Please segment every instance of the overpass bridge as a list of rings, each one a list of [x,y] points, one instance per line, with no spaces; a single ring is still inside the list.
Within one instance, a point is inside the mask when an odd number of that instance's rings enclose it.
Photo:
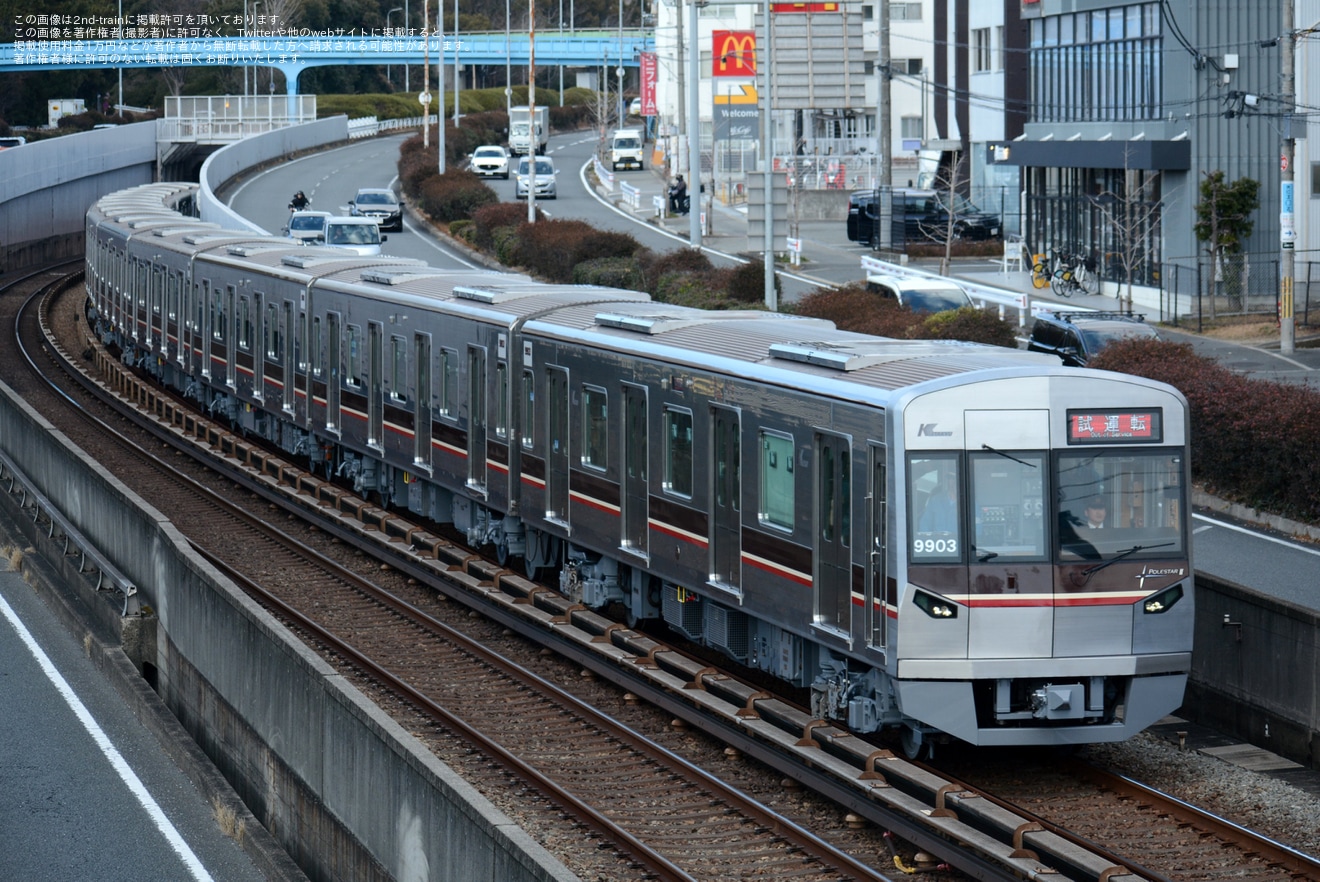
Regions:
[[[202,36],[169,36],[147,39],[25,39],[0,45],[0,72],[210,66],[275,68],[285,75],[287,95],[296,95],[299,73],[311,67],[337,65],[421,65],[427,59],[436,64],[529,66],[533,47],[536,63],[548,66],[583,67],[639,67],[641,53],[655,51],[654,33],[639,29],[537,33],[533,42],[526,33],[478,32],[447,38],[443,35],[414,36],[320,33],[238,37]],[[29,29],[19,28],[19,34],[25,36]],[[33,36],[43,32],[32,28]]]

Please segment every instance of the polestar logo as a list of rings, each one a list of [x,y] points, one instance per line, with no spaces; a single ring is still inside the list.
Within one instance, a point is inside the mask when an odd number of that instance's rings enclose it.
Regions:
[[[918,433],[918,437],[943,437],[952,436],[953,431],[938,431],[935,427],[939,424],[931,423],[924,423],[919,426]]]
[[[1170,576],[1180,577],[1184,575],[1185,569],[1181,567],[1164,567],[1154,568],[1147,566],[1143,566],[1142,572],[1133,576],[1139,580],[1139,589],[1144,590],[1144,584],[1147,578]]]

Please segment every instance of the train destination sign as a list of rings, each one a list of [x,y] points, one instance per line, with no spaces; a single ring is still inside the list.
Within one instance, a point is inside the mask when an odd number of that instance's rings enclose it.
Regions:
[[[1159,409],[1136,411],[1110,410],[1071,410],[1067,412],[1068,444],[1097,444],[1123,440],[1135,443],[1162,443],[1162,414]]]

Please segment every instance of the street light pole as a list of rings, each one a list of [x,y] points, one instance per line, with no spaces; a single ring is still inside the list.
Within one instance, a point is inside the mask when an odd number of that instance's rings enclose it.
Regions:
[[[702,232],[700,222],[701,195],[700,190],[700,168],[699,82],[700,78],[698,40],[698,0],[689,0],[688,7],[689,39],[692,45],[689,55],[688,78],[688,131],[690,199],[698,208],[697,212],[689,211],[689,240],[691,248],[700,249],[702,244]]]
[[[405,0],[405,31],[406,39],[411,39],[409,8],[409,3]],[[405,62],[405,93],[410,92],[409,77],[409,71],[410,65]]]
[[[535,96],[535,56],[534,47],[535,25],[535,0],[529,0],[529,19],[528,118],[529,133],[527,154],[528,162],[528,182],[527,187],[528,223],[535,223],[535,207],[537,159],[536,145],[539,141],[539,136],[536,131]]]
[[[387,11],[387,26],[386,30],[391,33],[391,39],[394,37],[390,28],[390,17],[394,12],[403,11],[402,7],[394,7]],[[390,85],[392,91],[392,78],[391,65],[387,63],[387,81]]]
[[[511,116],[511,95],[512,91],[511,68],[511,11],[510,0],[506,0],[506,85],[505,89],[506,103],[506,115]]]
[[[454,26],[455,44],[454,67],[454,105],[453,118],[455,126],[458,127],[460,120],[460,84],[461,76],[459,52],[459,11],[458,0],[454,1],[454,6],[455,28]]]
[[[772,5],[771,0],[765,0],[764,25],[764,51],[758,51],[756,62],[758,73],[764,64],[763,94],[764,105],[762,122],[764,210],[763,249],[764,275],[764,302],[771,311],[778,311],[778,299],[775,287],[774,248],[774,218],[773,159],[774,155],[772,109],[772,74],[773,54]]]

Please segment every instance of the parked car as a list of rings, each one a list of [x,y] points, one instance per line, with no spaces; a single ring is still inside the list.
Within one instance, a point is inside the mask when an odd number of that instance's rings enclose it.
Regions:
[[[326,219],[324,241],[325,245],[350,250],[360,255],[373,256],[381,254],[381,244],[388,239],[381,234],[379,225],[373,218],[348,216],[336,216]]]
[[[534,185],[531,181],[533,173],[529,167],[529,158],[525,156],[519,159],[516,173],[515,198],[527,198],[529,186],[534,186],[537,199],[557,199],[556,179],[557,171],[551,158],[542,156],[535,158]]]
[[[506,180],[509,178],[509,154],[503,146],[493,145],[478,146],[473,152],[470,162],[470,167],[472,171],[482,177],[501,177]]]
[[[642,110],[643,106],[641,97],[636,97],[631,100],[628,111],[629,115],[636,116],[642,115]]]
[[[397,198],[392,190],[384,188],[363,188],[358,190],[353,200],[349,204],[350,216],[374,219],[382,229],[402,231],[403,227],[402,220],[403,201]]]
[[[902,305],[916,312],[936,313],[974,305],[970,297],[963,288],[951,280],[881,275],[867,275],[867,289],[887,298],[895,299]]]
[[[897,247],[906,242],[943,242],[950,234],[956,239],[984,240],[999,237],[1002,232],[1001,218],[984,211],[959,194],[927,189],[893,188],[892,193],[892,240]],[[859,190],[850,194],[847,219],[847,235],[850,240],[867,243],[877,250],[880,244],[879,229],[880,204],[877,190]],[[950,224],[950,207],[952,207],[952,224]]]
[[[1127,313],[1059,311],[1039,314],[1033,325],[1027,348],[1031,351],[1055,354],[1068,366],[1083,366],[1103,348],[1116,340],[1132,337],[1160,338],[1155,328],[1145,323],[1144,316]]]
[[[301,244],[315,244],[324,241],[324,234],[325,220],[332,216],[329,212],[309,210],[291,212],[284,232],[286,236],[297,241]]]

